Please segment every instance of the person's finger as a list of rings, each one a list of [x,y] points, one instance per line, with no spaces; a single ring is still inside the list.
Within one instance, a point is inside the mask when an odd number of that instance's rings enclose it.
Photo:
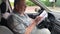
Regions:
[[[37,16],[35,20],[36,23],[38,23],[41,19],[43,17]]]

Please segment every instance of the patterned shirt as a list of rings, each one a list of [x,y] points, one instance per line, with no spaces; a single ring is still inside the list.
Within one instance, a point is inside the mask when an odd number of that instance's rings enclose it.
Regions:
[[[22,16],[18,13],[15,12],[13,15],[8,18],[8,25],[14,32],[14,34],[24,34],[25,32],[26,27],[28,27],[31,23],[31,19],[27,16],[29,15],[25,14]],[[34,34],[36,31],[36,27],[32,30],[31,34]]]

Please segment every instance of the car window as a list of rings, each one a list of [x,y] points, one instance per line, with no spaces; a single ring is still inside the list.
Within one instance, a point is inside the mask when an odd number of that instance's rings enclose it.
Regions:
[[[0,6],[2,2],[2,1],[3,0],[0,0]],[[1,15],[1,9],[0,11],[0,17]],[[0,18],[0,23],[1,21],[1,16]]]
[[[14,0],[9,0],[10,3],[12,8],[14,8]]]
[[[37,11],[41,8],[29,0],[26,0],[26,7],[27,5],[25,13],[37,13]],[[12,7],[13,10],[14,8],[14,0],[9,0]]]
[[[0,5],[2,2],[2,0],[0,0]]]
[[[60,12],[60,0],[39,0],[47,6],[47,8],[48,8],[52,11],[56,12]]]
[[[60,10],[60,1],[59,3],[60,0],[38,0],[40,1],[48,7],[46,8],[48,8],[52,11],[54,11],[59,12]],[[26,13],[35,13],[35,9],[39,9],[41,8],[32,2],[28,0],[26,0],[26,6],[27,4]],[[13,9],[14,7],[14,0],[10,0],[10,2]]]

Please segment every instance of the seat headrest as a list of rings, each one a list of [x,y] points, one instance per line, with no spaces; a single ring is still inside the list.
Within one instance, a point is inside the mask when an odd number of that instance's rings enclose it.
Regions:
[[[0,6],[1,8],[1,13],[5,13],[6,11],[6,3],[4,2],[2,2]]]

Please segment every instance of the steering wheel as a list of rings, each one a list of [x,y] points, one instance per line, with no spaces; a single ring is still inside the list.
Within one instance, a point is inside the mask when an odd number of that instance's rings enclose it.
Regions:
[[[44,9],[42,10],[37,11],[39,12],[39,16],[41,16],[43,17],[42,20],[43,21],[39,20],[42,22],[37,25],[37,28],[44,28],[45,27],[45,23],[44,23],[48,17],[48,14]]]
[[[48,15],[42,22],[37,25],[37,28],[41,29],[42,28],[49,28],[47,29],[51,30],[53,26],[52,22],[56,21],[55,20],[55,16],[53,14],[49,13],[47,13]],[[44,11],[43,9],[42,13]],[[41,13],[40,12],[40,14],[41,14]]]

